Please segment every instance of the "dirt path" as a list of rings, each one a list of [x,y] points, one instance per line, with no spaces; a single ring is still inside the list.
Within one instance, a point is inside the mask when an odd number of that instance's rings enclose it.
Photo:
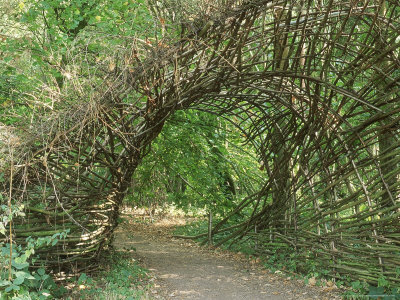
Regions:
[[[127,217],[127,221],[118,227],[114,244],[117,249],[125,249],[129,251],[151,271],[155,277],[155,284],[152,294],[156,299],[214,299],[218,300],[235,299],[239,300],[249,299],[253,300],[264,299],[340,299],[337,292],[331,288],[325,288],[305,286],[301,281],[291,280],[282,275],[270,274],[255,263],[251,263],[242,256],[231,253],[201,248],[191,242],[170,238],[169,230],[175,222],[168,220],[163,220],[153,224],[144,224],[139,222],[131,217]]]

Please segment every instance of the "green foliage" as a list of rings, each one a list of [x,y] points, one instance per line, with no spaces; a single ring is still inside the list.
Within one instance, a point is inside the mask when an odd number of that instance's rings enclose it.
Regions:
[[[389,282],[382,277],[381,277],[379,285],[377,286],[368,285],[365,281],[363,282],[358,280],[345,284],[350,286],[350,290],[347,290],[344,294],[344,299],[372,299],[391,300],[395,300],[400,299],[400,290],[397,288],[390,288]]]
[[[126,200],[134,205],[151,206],[151,203],[160,204],[165,202],[172,203],[185,210],[203,213],[207,210],[212,209],[214,213],[221,216],[232,209],[242,198],[257,189],[261,177],[258,162],[254,159],[255,154],[251,148],[242,144],[242,138],[240,132],[225,120],[217,116],[190,110],[177,112],[166,124],[161,134],[152,145],[152,150],[144,159],[133,179],[134,185],[132,193]]]
[[[84,87],[90,72],[84,70],[95,70],[100,61],[113,64],[116,53],[115,49],[131,41],[132,37],[137,36],[142,38],[157,35],[152,17],[144,0],[134,1],[117,0],[117,1],[96,0],[82,1],[36,0],[12,1],[4,8],[5,14],[1,17],[0,28],[0,53],[2,58],[0,62],[0,122],[11,126],[23,118],[33,121],[38,112],[50,111],[74,102],[75,100],[72,94],[65,103],[55,101],[51,94],[69,86],[65,84],[71,77],[75,73],[74,82]],[[102,75],[91,74],[89,85],[103,80]]]
[[[108,71],[115,70],[119,50],[132,42],[132,37],[150,38],[162,35],[154,25],[161,20],[155,20],[143,0],[136,1],[76,0],[67,1],[53,0],[27,0],[23,1],[9,1],[8,10],[1,16],[0,35],[0,124],[15,125],[21,120],[28,120],[33,125],[38,112],[51,112],[62,106],[67,106],[76,101],[73,88],[69,88],[67,79],[73,76],[82,90],[90,93],[93,86],[100,86]],[[134,186],[127,200],[133,205],[152,207],[168,202],[200,214],[211,210],[218,221],[246,196],[260,189],[263,174],[259,172],[254,150],[242,143],[241,132],[221,117],[189,110],[177,112],[168,122],[159,138],[154,143],[150,155],[146,157],[133,178]],[[332,45],[330,57],[341,57],[340,52],[344,51],[342,59],[325,62],[334,67],[332,71],[317,74],[318,64],[326,61],[317,55],[316,70],[306,75],[318,78],[323,73],[327,78],[322,90],[311,85],[306,88],[315,92],[315,99],[326,99],[331,84],[354,95],[371,85],[363,94],[363,99],[380,98],[380,83],[372,84],[375,69],[386,70],[380,66],[365,66],[360,74],[354,74],[344,66],[353,60],[352,53],[359,53],[359,40],[365,40],[365,45],[371,44],[371,53],[380,48],[376,41],[385,40],[385,33],[379,39],[375,28],[368,29],[371,16],[364,15],[365,25],[353,26],[352,35],[342,34],[348,28],[343,27]],[[377,145],[373,128],[378,125],[372,125],[366,132],[358,127],[368,146],[362,146],[362,138],[351,139],[346,148],[355,149],[351,157],[364,166],[358,181],[348,172],[348,186],[354,185],[356,191],[378,176],[376,164],[364,165],[363,161],[378,149],[364,150]],[[333,231],[335,223],[342,217],[347,217],[343,223],[354,222],[354,209],[359,210],[358,217],[372,208],[362,201],[361,193],[353,193],[342,183],[334,186],[335,201],[339,203],[349,197],[345,202],[346,209],[317,221],[325,226],[326,231]],[[293,271],[300,271],[318,278],[325,273],[308,252],[300,254],[284,248],[284,252],[271,252],[267,264]],[[372,113],[361,105],[347,100],[347,93],[342,97],[337,89],[329,98],[333,108],[345,121],[346,126],[357,126],[369,118]],[[331,180],[315,170],[314,184],[310,189],[299,186],[293,196],[300,194],[302,199],[312,198],[314,194],[324,193],[320,198],[301,205],[307,211],[300,213],[303,218],[315,213],[312,207],[323,206],[330,201],[325,192]],[[0,219],[0,233],[5,235],[7,226],[15,216],[23,217],[22,208],[13,203],[11,215],[7,213],[8,206],[1,206]],[[349,164],[346,151],[331,160],[336,164],[324,166],[327,171],[340,174],[340,166]],[[8,293],[17,293],[29,278],[20,275],[7,283]],[[37,240],[32,248],[55,245],[62,236],[58,233],[51,237]],[[370,289],[370,293],[387,292],[390,288],[388,277],[381,276],[378,280],[377,290]],[[306,139],[303,146],[300,142],[292,154],[295,169],[301,168],[301,149],[307,145]],[[248,207],[221,228],[243,221],[256,205]],[[255,244],[248,239],[233,246],[250,254]],[[253,108],[248,112],[254,117],[265,109],[272,115],[274,109],[272,101],[261,108]],[[339,140],[331,143],[326,140],[318,144],[319,151],[329,154],[325,149],[338,147]],[[13,266],[16,270],[27,263],[20,254],[16,254]],[[323,156],[304,155],[304,160],[318,167],[317,160]],[[207,231],[204,223],[186,232],[197,233]],[[59,95],[63,93],[69,96],[54,104],[52,93]],[[263,128],[257,139],[273,140]],[[379,193],[371,193],[373,206],[379,206]],[[269,153],[264,153],[271,162],[278,154],[267,147]],[[272,61],[273,42],[264,49]],[[362,291],[361,282],[352,282],[353,290]],[[111,66],[107,72],[98,67],[103,61]],[[387,30],[387,38],[396,28],[395,21]],[[297,43],[291,31],[286,39],[290,43]],[[251,127],[251,120],[247,123],[235,122],[243,128]],[[216,240],[226,237],[229,230],[215,236]],[[349,51],[334,47],[335,43],[344,44]],[[302,85],[303,79],[293,79],[293,85]],[[387,165],[392,173],[390,163],[381,160],[380,165]],[[297,172],[296,181],[307,177]],[[363,221],[370,221],[374,218],[372,214],[366,216]],[[129,95],[121,101],[128,103],[133,96]],[[379,109],[390,107],[376,102]],[[340,115],[342,110],[355,117]],[[335,27],[326,29],[335,35]],[[296,118],[297,126],[302,124],[301,118]],[[304,130],[312,130],[311,122]],[[387,40],[389,44],[396,42],[392,38]],[[390,175],[385,168],[380,173]],[[382,221],[382,212],[376,219]],[[397,186],[395,181],[387,186]],[[26,251],[15,246],[16,251]],[[375,184],[367,184],[371,190]],[[355,243],[354,248],[363,246]],[[311,139],[312,135],[303,136]]]
[[[208,223],[207,220],[198,220],[182,226],[177,226],[174,231],[174,234],[178,235],[182,235],[193,236],[207,232],[208,227]]]
[[[12,246],[8,243],[0,243],[0,299],[47,299],[63,293],[63,288],[59,288],[48,274],[46,274],[44,269],[40,268],[35,271],[30,270],[31,263],[37,259],[34,254],[36,250],[46,247],[56,245],[58,241],[66,237],[68,230],[56,233],[51,236],[41,237],[34,239],[28,236],[25,247],[13,244]],[[22,217],[26,214],[23,213],[24,205],[12,205],[10,208],[5,205],[0,205],[0,232],[3,236],[7,234],[7,228],[14,217]],[[11,253],[11,279],[10,276],[10,251]]]
[[[33,31],[39,30],[40,26],[45,27],[50,37],[49,42],[62,44],[63,42],[74,39],[81,31],[87,27],[94,27],[108,33],[127,36],[133,36],[139,32],[145,31],[149,26],[150,15],[143,0],[135,1],[127,1],[123,0],[111,1],[101,1],[93,0],[85,1],[75,0],[66,2],[57,0],[34,1],[26,1],[24,6],[21,10],[20,20],[28,26]]]
[[[264,266],[274,272],[278,270],[287,270],[292,272],[296,272],[297,270],[297,261],[296,259],[297,255],[295,252],[291,253],[290,254],[283,249],[279,250],[276,250],[272,255],[268,256]]]
[[[314,278],[318,280],[327,279],[331,279],[329,276],[331,270],[325,269],[323,264],[319,261],[313,258],[312,254],[308,252],[300,252],[284,244],[279,245],[277,244],[275,249],[267,256],[265,258],[265,267],[273,272],[278,271],[288,272],[291,274],[295,273],[304,276],[306,283],[309,278]],[[304,261],[304,257],[310,257],[306,260],[306,264]]]
[[[177,226],[175,229],[174,234],[178,235],[191,236],[195,236],[207,233],[208,229],[208,219],[202,218],[195,221],[185,225],[181,226]],[[245,238],[244,239],[236,240],[235,243],[225,244],[221,245],[221,249],[227,249],[233,251],[242,253],[249,256],[255,254],[256,244],[255,239]],[[228,226],[229,227],[236,224],[236,222],[241,222],[243,219],[242,215],[235,218],[233,218],[220,227],[220,231],[223,231],[213,235],[213,242],[216,243],[223,239],[227,236],[232,233],[232,230],[229,230]],[[204,243],[207,238],[204,235],[196,239],[196,241]],[[221,219],[215,219],[214,222],[216,223]]]
[[[45,271],[42,267],[33,272],[30,268],[31,263],[37,259],[34,256],[36,250],[45,246],[54,245],[61,239],[66,238],[67,231],[64,232],[57,233],[52,236],[39,238],[35,240],[30,237],[27,238],[27,243],[25,247],[13,245],[12,250],[12,267],[11,271],[12,277],[10,281],[9,276],[9,268],[10,244],[1,244],[0,260],[2,263],[0,266],[0,299],[52,299],[61,296],[66,290],[62,287],[57,286],[52,278]]]
[[[399,289],[395,288],[391,289],[392,290],[386,289],[386,291],[384,287],[376,287],[370,286],[369,289],[368,297],[371,299],[382,299],[383,297],[383,300],[392,300],[396,299],[396,300],[400,299],[400,293]]]
[[[5,235],[6,235],[6,228],[8,224],[12,221],[14,217],[24,217],[25,213],[23,212],[24,206],[25,205],[12,205],[10,208],[6,205],[2,204],[1,206],[0,204],[0,234]],[[3,197],[0,193],[0,202],[3,198]],[[11,213],[10,211],[11,208]]]
[[[346,299],[400,299],[400,295],[398,289],[393,287],[387,279],[383,276],[380,277],[378,283],[378,287],[371,286],[367,282],[359,280],[353,281],[348,276],[331,279],[331,271],[327,269],[316,259],[309,259],[306,264],[302,258],[306,254],[297,252],[293,249],[282,246],[275,250],[275,252],[268,256],[265,262],[265,267],[273,272],[289,272],[289,274],[298,274],[299,277],[303,277],[306,285],[311,277],[315,279],[317,285],[321,284],[321,280],[331,280],[335,281],[336,286],[345,288],[346,290],[343,296]]]
[[[337,281],[336,285],[341,285],[347,288],[347,290],[344,294],[344,299],[382,299],[391,300],[400,299],[400,288],[396,287],[382,275],[378,278],[378,286],[371,285],[364,281],[356,280],[358,281],[351,281],[347,276],[341,280]]]
[[[109,299],[120,298],[133,300],[136,299],[143,299],[144,296],[148,287],[147,283],[149,278],[147,274],[147,270],[141,267],[127,254],[113,252],[108,254],[107,262],[109,270],[100,272],[99,274],[92,277],[84,273],[81,274],[76,282],[79,292],[74,291],[79,294],[80,299]]]

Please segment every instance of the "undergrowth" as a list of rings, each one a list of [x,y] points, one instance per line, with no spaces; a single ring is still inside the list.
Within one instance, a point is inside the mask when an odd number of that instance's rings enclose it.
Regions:
[[[322,265],[318,265],[315,260],[309,259],[306,264],[303,260],[299,259],[300,255],[308,255],[305,253],[296,253],[293,249],[286,247],[280,247],[268,255],[264,254],[260,255],[264,267],[274,273],[284,273],[292,278],[301,279],[306,284],[331,287],[335,285],[339,288],[343,288],[343,298],[355,300],[371,299],[386,300],[396,300],[400,299],[400,288],[391,286],[387,280],[382,276],[379,281],[378,286],[374,286],[370,285],[366,282],[357,280],[355,281],[348,277],[344,277],[339,275],[335,278],[330,277],[331,270],[326,269]],[[250,257],[259,255],[256,241],[250,237],[231,243],[222,244],[221,248],[236,252],[242,253]],[[208,228],[208,224],[207,219],[201,219],[186,225],[176,227],[175,234],[180,235],[195,236],[207,232]],[[231,232],[227,231],[221,234],[217,234],[213,236],[213,241],[217,242],[226,236]],[[203,242],[207,237],[200,237],[195,241]],[[230,226],[227,223],[225,227]],[[400,274],[400,267],[398,273]]]
[[[150,285],[148,271],[142,267],[126,252],[123,253],[114,251],[111,251],[104,256],[104,269],[96,274],[90,276],[84,273],[78,278],[73,278],[74,286],[70,295],[67,299],[71,300],[80,299],[98,299],[111,300],[115,299],[138,300],[149,299],[148,292]]]
[[[34,253],[40,249],[44,249],[50,245],[54,246],[67,235],[68,231],[57,233],[51,236],[37,238],[27,237],[25,246],[0,243],[0,300],[23,300],[38,299],[42,300],[49,299],[60,298],[65,294],[66,290],[62,285],[56,284],[51,274],[46,273],[44,266],[37,268],[33,268],[32,265],[39,257]]]

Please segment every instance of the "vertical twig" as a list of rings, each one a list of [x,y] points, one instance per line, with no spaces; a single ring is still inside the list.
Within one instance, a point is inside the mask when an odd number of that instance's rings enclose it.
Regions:
[[[12,232],[12,209],[11,202],[12,194],[13,174],[13,169],[14,165],[13,158],[13,147],[10,146],[11,162],[10,171],[10,175],[9,194],[8,202],[9,214],[9,230],[10,248],[9,267],[9,277],[8,275],[10,282],[12,279],[12,245],[13,241]]]
[[[257,251],[258,249],[258,241],[257,232],[258,234],[257,229],[257,224],[254,225],[255,241],[254,250]]]
[[[209,212],[208,233],[208,241],[209,245],[212,245],[213,241],[212,240],[212,221],[213,223],[212,209],[210,208]]]

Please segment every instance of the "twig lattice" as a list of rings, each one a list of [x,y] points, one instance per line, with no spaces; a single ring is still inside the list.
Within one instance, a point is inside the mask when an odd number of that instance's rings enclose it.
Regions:
[[[255,236],[261,252],[270,254],[280,248],[296,251],[304,262],[312,259],[330,269],[333,276],[344,275],[374,283],[383,275],[390,281],[399,283],[400,249],[399,84],[400,11],[397,1],[288,1],[255,0],[251,1],[225,1],[223,6],[215,7],[205,4],[197,19],[182,13],[179,25],[180,37],[161,39],[151,44],[137,39],[113,72],[105,72],[109,84],[98,88],[98,97],[89,104],[58,113],[48,120],[42,131],[37,128],[33,140],[37,142],[47,136],[46,143],[26,143],[24,161],[16,170],[13,181],[13,195],[16,201],[29,203],[27,218],[15,225],[15,238],[21,242],[28,235],[47,235],[69,228],[72,232],[64,241],[46,252],[46,260],[56,265],[93,259],[109,242],[118,216],[118,208],[127,190],[131,176],[153,140],[160,132],[166,119],[176,110],[193,108],[224,116],[245,133],[246,141],[255,146],[265,167],[265,184],[259,193],[244,200],[234,212],[253,204],[254,212],[249,219],[241,224],[221,243],[246,236]],[[166,20],[176,18],[154,4],[156,14]],[[213,228],[216,234],[224,221]],[[130,101],[123,101],[127,95],[131,95]]]

